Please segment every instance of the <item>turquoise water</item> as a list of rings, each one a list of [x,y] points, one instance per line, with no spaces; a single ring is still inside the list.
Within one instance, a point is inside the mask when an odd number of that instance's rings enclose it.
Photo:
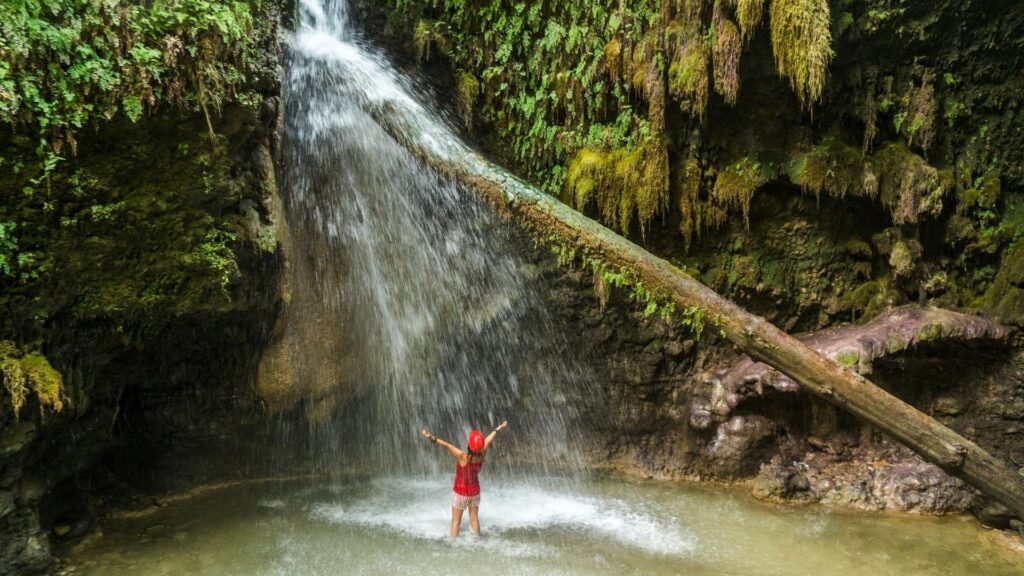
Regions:
[[[768,505],[738,493],[699,486],[604,479],[568,490],[563,483],[486,486],[480,511],[483,536],[469,536],[467,518],[461,537],[453,542],[447,535],[450,516],[449,479],[422,478],[347,482],[324,486],[295,483],[243,486],[213,491],[174,503],[147,514],[107,521],[101,536],[77,548],[67,560],[72,573],[91,575],[203,575],[452,574],[470,571],[491,576],[502,574],[658,574],[723,575],[873,575],[1018,575],[1024,573],[1024,563],[990,541],[975,522],[961,518],[896,517]]]

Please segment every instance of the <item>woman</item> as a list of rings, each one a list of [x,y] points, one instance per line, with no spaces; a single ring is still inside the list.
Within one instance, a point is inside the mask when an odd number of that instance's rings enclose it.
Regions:
[[[499,431],[507,427],[507,421],[503,421],[485,439],[480,431],[474,429],[470,432],[468,440],[468,450],[464,451],[453,445],[438,438],[424,429],[421,434],[433,443],[438,444],[447,449],[457,462],[455,480],[453,490],[452,517],[450,536],[455,539],[459,534],[464,510],[469,507],[470,526],[472,531],[479,536],[480,530],[478,512],[480,501],[480,488],[478,476],[487,450]]]

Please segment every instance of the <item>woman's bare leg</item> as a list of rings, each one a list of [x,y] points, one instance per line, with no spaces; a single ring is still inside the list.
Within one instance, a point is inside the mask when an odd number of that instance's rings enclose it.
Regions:
[[[454,538],[458,537],[462,520],[463,510],[453,507],[452,510],[452,519],[450,532],[450,536]],[[471,518],[473,514],[471,510]],[[477,532],[479,529],[477,527]]]
[[[469,507],[469,515],[470,527],[473,532],[478,535],[480,534],[480,527],[478,515],[479,507]]]

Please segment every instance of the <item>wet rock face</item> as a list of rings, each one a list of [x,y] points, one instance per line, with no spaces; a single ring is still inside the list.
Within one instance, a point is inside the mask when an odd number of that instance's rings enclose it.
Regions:
[[[720,465],[723,474],[741,476],[750,473],[762,454],[772,452],[774,447],[773,439],[776,433],[776,424],[766,417],[754,415],[734,416],[718,428],[709,449],[709,453]]]
[[[800,460],[787,462],[777,456],[763,466],[753,481],[752,488],[754,495],[763,499],[776,501],[789,500],[834,504],[866,510],[893,510],[934,514],[966,510],[973,503],[974,491],[962,482],[949,476],[937,467],[924,461],[902,446],[884,442],[854,448],[841,455],[812,451],[804,454]]]
[[[157,115],[132,127],[110,126],[79,146],[78,166],[121,170],[103,184],[123,197],[160,187],[151,201],[161,208],[152,215],[154,227],[199,226],[198,222],[174,220],[185,213],[232,226],[238,241],[231,255],[239,271],[228,302],[191,296],[202,291],[160,294],[160,303],[176,311],[125,320],[101,316],[85,320],[67,311],[56,329],[42,337],[45,352],[63,376],[66,396],[62,412],[44,411],[30,399],[16,419],[4,389],[0,385],[0,574],[41,575],[53,571],[53,545],[81,536],[92,524],[80,489],[60,487],[66,478],[80,478],[106,456],[122,462],[125,471],[160,459],[162,452],[224,441],[257,412],[250,390],[250,377],[276,308],[275,277],[277,267],[270,202],[274,167],[266,165],[274,139],[277,99],[275,86],[258,111],[228,105],[214,126],[227,145],[211,157],[210,171],[221,177],[206,193],[180,184],[192,176],[161,174],[168,165],[181,171],[183,160],[158,156],[175,142],[205,132],[202,116],[187,119],[175,114]],[[179,261],[161,262],[156,266],[144,258],[127,257],[117,263],[133,274],[110,274],[110,285],[92,284],[104,280],[99,272],[71,287],[54,285],[51,290],[73,301],[76,288],[92,299],[115,298],[134,280],[147,283],[154,267],[185,275],[184,286],[205,285]],[[88,242],[77,248],[61,248],[73,256],[88,252]],[[151,239],[162,250],[173,238]],[[110,234],[111,244],[118,242],[118,234]],[[148,245],[138,249],[151,256]]]
[[[728,345],[705,334],[699,343],[687,332],[675,329],[656,318],[645,318],[625,293],[612,293],[603,310],[589,274],[563,270],[552,264],[543,266],[550,307],[579,339],[580,354],[589,358],[606,394],[607,412],[591,416],[606,442],[596,456],[599,463],[642,476],[751,480],[754,493],[764,499],[830,503],[866,509],[942,513],[971,508],[974,490],[829,404],[801,394],[797,385],[769,370],[759,370],[749,358],[744,365]],[[1024,384],[1024,353],[1019,343],[1007,342],[1004,330],[975,318],[941,313],[938,318],[913,310],[894,313],[900,327],[890,334],[883,319],[871,334],[884,337],[860,339],[856,333],[833,328],[817,338],[833,353],[868,345],[853,363],[879,384],[1009,461],[1012,454],[1023,462]],[[900,341],[889,347],[886,334]]]
[[[0,413],[5,417],[1,421],[6,425],[0,426],[0,535],[0,566],[10,567],[11,573],[31,573],[45,568],[49,562],[49,544],[39,528],[38,518],[25,503],[19,484],[23,473],[26,449],[37,438],[37,427],[30,422],[11,422],[5,418],[11,414],[0,408]]]

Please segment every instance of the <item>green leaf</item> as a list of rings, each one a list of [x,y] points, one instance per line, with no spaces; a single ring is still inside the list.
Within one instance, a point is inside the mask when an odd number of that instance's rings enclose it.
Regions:
[[[125,113],[132,123],[134,123],[141,117],[143,110],[143,105],[141,99],[136,96],[129,96],[123,99],[122,104]]]

